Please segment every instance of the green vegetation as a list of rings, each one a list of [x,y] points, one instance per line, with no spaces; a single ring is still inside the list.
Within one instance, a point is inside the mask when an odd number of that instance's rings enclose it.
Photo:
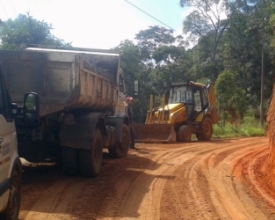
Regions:
[[[52,26],[44,21],[39,21],[35,19],[27,13],[26,15],[20,13],[17,18],[13,20],[9,19],[1,24],[0,29],[0,37],[1,41],[0,48],[5,49],[15,50],[22,49],[28,45],[33,44],[56,46],[71,47],[71,43],[67,43],[63,40],[55,37],[51,33]]]
[[[239,137],[258,136],[265,136],[266,134],[266,126],[261,126],[259,121],[254,118],[255,117],[249,116],[245,116],[244,119],[243,123],[239,124],[234,124],[226,123],[225,125],[221,124],[214,125],[213,129],[213,138],[226,138]]]
[[[193,7],[194,11],[183,20],[183,35],[175,36],[172,30],[157,26],[152,26],[136,34],[135,42],[128,40],[122,41],[115,49],[123,50],[123,55],[121,65],[124,71],[128,89],[128,94],[135,98],[134,107],[134,119],[136,123],[144,123],[149,104],[150,93],[155,96],[155,106],[159,103],[162,96],[167,90],[167,86],[170,82],[179,81],[188,81],[205,82],[209,79],[215,83],[216,103],[220,119],[219,124],[214,127],[214,137],[221,137],[265,135],[265,129],[261,127],[256,118],[259,118],[259,108],[261,101],[261,77],[263,73],[263,94],[264,114],[266,115],[272,93],[272,89],[275,77],[274,67],[275,55],[274,51],[275,39],[274,35],[275,31],[275,0],[179,0],[179,7]],[[55,37],[50,33],[52,26],[43,21],[38,21],[28,15],[20,15],[14,20],[5,21],[0,27],[1,48],[8,49],[20,49],[22,44],[45,44],[55,46],[70,46],[70,43],[66,43],[62,40]],[[139,95],[134,94],[134,80],[139,82]],[[257,109],[252,111],[249,109]]]
[[[201,0],[179,0],[181,8],[191,6],[196,9],[184,19],[183,24],[184,34],[188,34],[188,41],[181,35],[174,37],[173,31],[157,26],[153,26],[136,34],[136,44],[130,41],[124,42],[116,48],[127,51],[122,58],[125,75],[128,80],[129,94],[133,96],[133,80],[139,80],[139,94],[135,96],[134,111],[135,121],[143,124],[149,104],[149,97],[151,93],[156,97],[155,107],[162,94],[166,92],[166,85],[174,81],[189,81],[204,82],[209,79],[215,83],[216,102],[222,126],[224,126],[231,114],[238,117],[242,122],[247,114],[248,109],[259,109],[261,96],[261,75],[263,70],[264,79],[263,83],[264,87],[263,99],[264,107],[264,114],[266,114],[272,92],[274,77],[274,63],[275,59],[273,30],[274,26],[275,4],[274,0],[270,1],[256,0],[251,1]],[[253,116],[258,117],[259,110]],[[130,54],[136,59],[129,59]],[[193,44],[193,47],[187,46]]]

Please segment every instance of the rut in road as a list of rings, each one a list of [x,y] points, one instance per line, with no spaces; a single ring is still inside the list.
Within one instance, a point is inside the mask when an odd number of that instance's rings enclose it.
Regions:
[[[260,160],[264,160],[267,155],[268,138],[244,138],[233,140],[213,140],[209,142],[194,142],[182,144],[139,144],[137,150],[130,150],[128,157],[116,160],[105,157],[100,176],[93,179],[88,179],[81,177],[67,177],[57,170],[35,171],[35,179],[31,172],[23,176],[23,189],[22,208],[20,214],[20,219],[57,219],[68,220],[79,219],[83,220],[100,219],[188,219],[272,219],[275,208],[274,199],[260,181],[257,170],[262,168]]]

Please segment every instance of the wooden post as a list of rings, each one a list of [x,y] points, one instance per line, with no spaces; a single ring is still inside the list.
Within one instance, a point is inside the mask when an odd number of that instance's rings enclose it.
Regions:
[[[261,126],[263,126],[264,120],[264,105],[263,107],[264,103],[263,105],[264,93],[264,83],[263,85],[264,77],[264,53],[262,50],[262,63],[261,78],[261,93],[260,108],[260,122]]]

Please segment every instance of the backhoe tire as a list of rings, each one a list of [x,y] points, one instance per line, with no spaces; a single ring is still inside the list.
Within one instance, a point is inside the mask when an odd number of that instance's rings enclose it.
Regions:
[[[62,152],[62,166],[64,171],[67,175],[74,176],[78,174],[79,173],[78,156],[78,150],[74,148],[68,147],[63,147]]]
[[[83,149],[79,150],[79,158],[80,170],[83,176],[89,177],[93,177],[97,176],[100,172],[103,158],[103,141],[101,133],[99,129],[96,129],[95,132],[94,137],[91,143],[90,149],[86,150],[87,149]]]
[[[201,132],[197,133],[196,134],[197,139],[200,141],[207,141],[211,139],[213,130],[212,125],[212,124],[211,120],[207,117],[205,117],[202,121],[200,126]]]
[[[180,126],[180,127],[177,132],[177,141],[180,142],[190,142],[191,140],[191,136],[192,134],[190,129],[187,125],[184,125]]]
[[[113,157],[118,158],[122,158],[126,156],[127,156],[130,146],[130,134],[129,127],[125,124],[123,124],[122,127],[122,138],[121,143],[116,143],[115,145],[108,148],[109,154]]]

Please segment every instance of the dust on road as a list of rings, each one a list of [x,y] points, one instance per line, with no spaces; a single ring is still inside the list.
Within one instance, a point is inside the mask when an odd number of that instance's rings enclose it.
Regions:
[[[89,179],[82,177],[69,177],[64,175],[59,168],[54,167],[50,168],[26,170],[23,174],[22,187],[22,204],[19,219],[32,220],[42,219],[55,220],[64,220],[121,219],[146,219],[150,220],[165,219],[252,219],[275,219],[275,191],[262,167],[268,156],[268,137],[255,137],[253,138],[244,138],[220,140],[214,140],[207,142],[196,142],[177,144],[137,144],[137,150],[131,150],[126,158],[118,159],[110,159],[106,153],[101,174],[96,178]]]

